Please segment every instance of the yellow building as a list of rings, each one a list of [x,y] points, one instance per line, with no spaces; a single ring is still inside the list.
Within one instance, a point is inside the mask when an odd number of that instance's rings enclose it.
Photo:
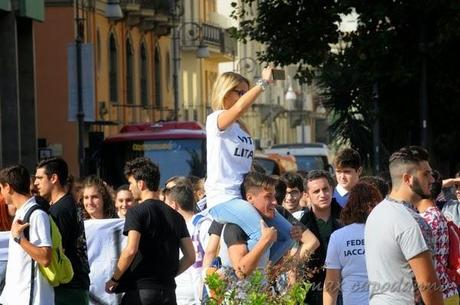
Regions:
[[[118,132],[123,124],[153,121],[173,118],[173,93],[171,63],[171,45],[170,32],[174,25],[171,5],[169,1],[120,0],[123,18],[111,19],[106,17],[105,10],[108,4],[106,0],[89,1],[85,0],[46,0],[45,22],[36,27],[35,36],[37,52],[37,119],[39,147],[43,157],[51,155],[61,156],[68,161],[72,173],[78,175],[78,167],[81,171],[81,175],[95,170],[94,156],[98,145],[104,137]],[[79,156],[78,147],[78,126],[75,120],[69,122],[69,72],[68,45],[74,42],[77,36],[78,23],[82,32],[82,43],[93,52],[93,67],[86,67],[90,61],[82,61],[82,68],[90,71],[94,78],[92,97],[85,104],[84,143],[85,150],[84,159]]]

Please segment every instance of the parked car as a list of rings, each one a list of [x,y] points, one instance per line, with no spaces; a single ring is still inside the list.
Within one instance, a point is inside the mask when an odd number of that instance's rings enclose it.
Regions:
[[[259,152],[255,153],[254,162],[255,166],[259,166],[264,170],[266,174],[273,175],[281,175],[287,172],[297,172],[297,167],[296,160],[294,156],[285,156],[278,154],[264,154]]]
[[[332,167],[329,162],[329,158],[328,155],[329,153],[327,145],[323,143],[310,143],[306,144],[282,144],[274,145],[268,149],[264,150],[264,153],[268,154],[272,154],[274,153],[287,156],[294,156],[297,164],[297,169],[300,170],[308,171],[316,169],[320,169],[330,171],[332,172]]]

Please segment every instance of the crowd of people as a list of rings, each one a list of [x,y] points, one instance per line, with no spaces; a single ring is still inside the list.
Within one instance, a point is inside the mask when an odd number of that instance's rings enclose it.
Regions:
[[[202,304],[214,294],[205,283],[206,276],[214,272],[235,282],[244,282],[257,270],[263,270],[269,265],[281,264],[290,257],[296,258],[299,267],[309,271],[290,270],[280,276],[285,279],[277,283],[264,278],[263,285],[273,285],[278,293],[283,293],[281,282],[286,286],[305,280],[312,284],[305,298],[305,303],[310,305],[459,304],[457,286],[448,263],[449,249],[448,220],[460,226],[460,174],[453,178],[444,180],[430,166],[427,152],[422,148],[414,146],[405,147],[393,153],[389,161],[389,178],[362,176],[363,168],[359,153],[351,148],[341,149],[334,158],[335,180],[328,171],[316,170],[270,176],[253,165],[254,142],[241,117],[271,82],[271,67],[265,67],[256,85],[250,88],[248,80],[234,72],[223,73],[216,81],[211,99],[213,110],[206,121],[207,143],[207,179],[181,176],[170,177],[164,185],[159,185],[161,170],[152,160],[140,156],[123,165],[128,183],[115,190],[95,175],[76,182],[72,181],[65,161],[60,158],[45,159],[38,164],[32,177],[25,167],[16,165],[0,169],[0,229],[10,233],[5,283],[0,302],[5,305],[17,304],[66,305],[89,304],[89,269],[84,221],[123,217],[126,242],[110,277],[105,284],[105,293],[120,293],[122,305],[153,304]],[[51,250],[50,222],[48,213],[56,223],[62,236],[63,248],[73,267],[75,277],[68,283],[53,288],[38,270],[37,265],[47,266],[50,262]],[[28,223],[21,221],[33,205],[40,205],[41,209],[32,214]]]

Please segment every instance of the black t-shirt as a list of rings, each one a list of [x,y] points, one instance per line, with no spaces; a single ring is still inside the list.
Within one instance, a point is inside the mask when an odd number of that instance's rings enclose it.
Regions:
[[[229,247],[236,244],[240,244],[242,243],[247,244],[247,240],[249,239],[248,235],[237,225],[232,223],[228,223],[225,227],[223,231],[223,235],[225,243],[226,243],[227,247]]]
[[[175,288],[175,281],[174,279],[177,274],[179,263],[179,255],[180,239],[190,236],[184,219],[179,213],[162,202],[158,200],[153,200],[149,199],[130,209],[127,212],[123,234],[127,236],[129,231],[134,230],[141,234],[138,252],[134,260],[129,269],[125,273],[123,281],[132,281],[134,286],[130,288],[139,289],[166,288]]]
[[[87,251],[87,247],[82,209],[77,204],[71,194],[67,194],[49,207],[49,212],[58,227],[62,237],[62,244],[65,253],[71,262],[73,267],[74,275],[73,279],[67,284],[62,284],[55,288],[71,288],[88,290],[90,283],[89,274],[90,270],[88,260]]]
[[[208,230],[208,234],[210,235],[214,234],[215,235],[221,236],[224,225],[214,220],[213,221],[210,226]]]

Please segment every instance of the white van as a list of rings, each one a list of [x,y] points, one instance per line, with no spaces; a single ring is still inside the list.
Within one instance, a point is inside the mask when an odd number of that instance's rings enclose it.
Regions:
[[[264,150],[265,154],[276,153],[282,155],[292,155],[296,158],[297,166],[298,170],[310,171],[316,169],[326,170],[332,173],[332,167],[329,162],[328,155],[328,149],[326,144],[322,143],[310,143],[306,144],[282,144],[274,145],[268,149]]]

